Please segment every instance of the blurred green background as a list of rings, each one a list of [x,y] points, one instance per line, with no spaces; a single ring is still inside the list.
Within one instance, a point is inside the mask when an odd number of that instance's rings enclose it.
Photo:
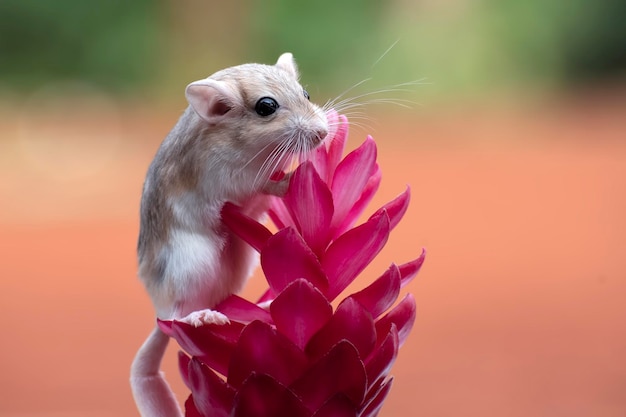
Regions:
[[[494,91],[533,91],[558,90],[607,81],[624,81],[626,66],[626,2],[619,0],[526,0],[485,0],[413,1],[349,0],[338,2],[327,0],[304,2],[281,0],[227,2],[188,0],[178,2],[161,0],[97,0],[86,2],[79,0],[38,1],[34,0],[1,0],[0,5],[0,85],[3,90],[31,91],[60,80],[81,80],[115,94],[165,96],[179,91],[185,82],[205,76],[223,67],[249,61],[272,63],[282,51],[293,51],[301,68],[304,83],[326,95],[333,95],[366,78],[373,78],[368,89],[422,79],[429,84],[419,90],[420,97],[488,94]],[[384,52],[395,43],[393,48],[379,61]]]

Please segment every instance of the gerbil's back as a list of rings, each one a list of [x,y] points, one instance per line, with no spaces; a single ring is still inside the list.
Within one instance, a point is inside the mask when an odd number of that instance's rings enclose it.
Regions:
[[[175,220],[169,198],[174,194],[176,189],[181,189],[184,185],[181,180],[186,177],[191,180],[194,176],[190,173],[186,175],[181,175],[185,170],[185,165],[189,163],[183,154],[183,143],[187,133],[184,128],[186,119],[190,116],[189,108],[181,117],[179,121],[160,146],[148,169],[143,187],[140,208],[140,227],[137,250],[140,264],[150,252],[156,250],[155,245],[166,242],[171,228]]]

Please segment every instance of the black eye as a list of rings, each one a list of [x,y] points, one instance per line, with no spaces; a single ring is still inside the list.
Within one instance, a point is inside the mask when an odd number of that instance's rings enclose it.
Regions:
[[[309,100],[310,100],[310,97],[308,92],[307,91],[303,89],[303,93],[306,99]]]
[[[256,113],[261,116],[264,117],[268,116],[276,112],[279,107],[279,105],[276,100],[270,97],[263,97],[256,102],[255,109]]]

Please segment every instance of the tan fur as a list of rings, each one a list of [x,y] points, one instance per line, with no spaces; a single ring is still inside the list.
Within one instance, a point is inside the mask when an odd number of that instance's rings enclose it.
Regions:
[[[328,123],[321,109],[308,101],[299,82],[297,69],[290,54],[282,54],[276,65],[246,64],[220,71],[205,79],[190,84],[186,91],[189,106],[161,145],[147,173],[141,204],[141,219],[138,243],[139,275],[152,299],[158,318],[183,320],[194,325],[223,322],[228,319],[210,309],[230,294],[240,290],[257,262],[257,254],[222,224],[220,210],[227,201],[240,205],[249,216],[260,220],[269,206],[269,195],[285,193],[289,176],[279,182],[269,180],[274,171],[286,169],[294,153],[310,150],[319,144],[327,134]],[[161,405],[148,398],[152,387],[161,393],[167,385],[157,371],[168,339],[161,338],[157,329],[138,353],[131,369],[131,383],[138,407],[143,417],[168,417],[176,414],[177,405],[168,396]],[[264,118],[255,112],[255,106],[261,97],[272,97],[279,103],[278,111]]]

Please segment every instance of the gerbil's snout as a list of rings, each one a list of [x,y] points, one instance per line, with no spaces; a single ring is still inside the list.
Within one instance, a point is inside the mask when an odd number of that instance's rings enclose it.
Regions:
[[[309,119],[309,125],[307,129],[309,132],[309,139],[313,147],[314,148],[320,145],[328,135],[329,131],[329,122],[327,116],[323,112],[319,111],[316,116],[313,120]]]
[[[328,129],[325,127],[319,127],[314,133],[313,141],[315,146],[319,145],[326,138],[328,134]]]

